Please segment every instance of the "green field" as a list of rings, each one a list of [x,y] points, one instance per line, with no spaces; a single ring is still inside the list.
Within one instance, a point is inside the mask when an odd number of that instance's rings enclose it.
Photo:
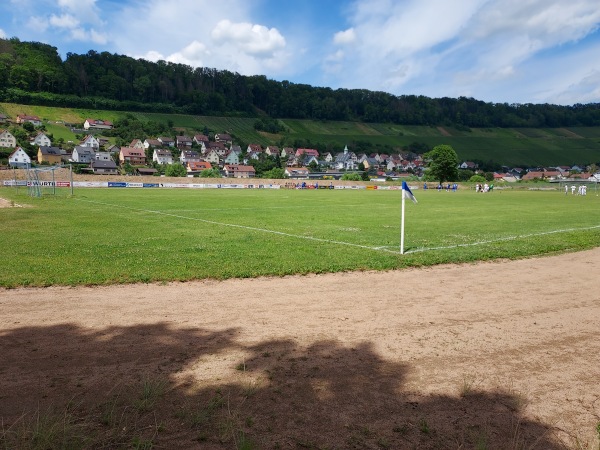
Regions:
[[[591,248],[600,242],[600,198],[592,187],[586,197],[565,195],[559,191],[508,190],[479,194],[465,188],[456,193],[416,190],[418,204],[407,203],[406,211],[405,255],[399,254],[400,232],[400,191],[368,190],[195,190],[76,189],[74,197],[63,196],[30,198],[24,189],[2,187],[0,196],[29,207],[0,209],[4,239],[0,264],[0,287],[122,283],[300,274],[360,270],[383,270],[435,264],[522,257]]]

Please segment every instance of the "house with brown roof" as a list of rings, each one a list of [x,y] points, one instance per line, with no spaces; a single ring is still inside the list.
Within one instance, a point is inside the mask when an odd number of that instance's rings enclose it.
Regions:
[[[228,144],[232,144],[232,138],[229,134],[225,133],[218,133],[220,134],[215,134],[215,140],[216,142],[220,142]]]
[[[163,136],[159,137],[157,139],[161,144],[163,146],[173,147],[175,146],[175,142],[172,138]]]
[[[157,139],[146,139],[143,144],[145,149],[147,149],[151,147],[161,147],[162,145],[162,143]]]
[[[190,137],[183,135],[179,136],[176,136],[176,144],[177,148],[182,149],[190,149],[192,146],[192,140]]]
[[[225,165],[224,168],[225,177],[234,178],[255,178],[255,171],[254,167],[245,165],[235,165]]]
[[[223,142],[210,142],[207,146],[207,151],[211,150],[215,150],[219,156],[219,157],[223,157],[229,150],[225,145]]]
[[[114,127],[113,126],[112,122],[99,119],[91,119],[87,118],[84,122],[83,126],[85,130],[94,129],[111,129]]]
[[[182,150],[181,153],[180,157],[180,161],[182,165],[186,166],[188,162],[197,162],[202,161],[202,158],[198,152],[194,150]]]
[[[17,124],[23,124],[28,122],[31,123],[35,126],[39,126],[43,125],[41,120],[38,116],[32,115],[21,114],[17,116],[15,120]]]
[[[280,150],[278,146],[267,146],[265,149],[264,153],[270,156],[279,156],[280,154]]]
[[[261,145],[257,144],[249,144],[247,148],[247,153],[253,153],[251,152],[258,153],[262,153],[263,151]]]
[[[146,157],[144,149],[139,149],[128,147],[122,147],[119,154],[119,160],[122,165],[126,163],[133,165],[146,165]]]
[[[210,142],[209,141],[209,137],[203,134],[198,134],[193,136],[193,142],[199,145],[203,142],[206,143]]]

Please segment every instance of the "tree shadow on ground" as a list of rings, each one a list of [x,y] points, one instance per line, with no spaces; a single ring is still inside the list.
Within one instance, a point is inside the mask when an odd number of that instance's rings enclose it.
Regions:
[[[507,392],[475,392],[465,389],[462,396],[425,395],[407,390],[405,381],[410,365],[383,360],[368,342],[351,348],[334,341],[320,341],[304,346],[293,340],[271,340],[252,345],[244,344],[235,328],[216,331],[197,328],[176,328],[165,323],[89,330],[70,324],[45,327],[25,327],[1,333],[2,364],[0,370],[0,447],[57,448],[309,448],[319,449],[376,448],[454,449],[459,448],[502,449],[534,448],[554,450],[567,448],[555,439],[551,426],[524,418],[522,414],[523,398]]]

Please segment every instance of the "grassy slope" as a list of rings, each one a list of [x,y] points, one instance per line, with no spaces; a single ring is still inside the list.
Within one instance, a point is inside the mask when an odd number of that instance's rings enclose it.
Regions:
[[[474,129],[469,132],[457,130],[450,127],[432,127],[389,124],[373,124],[286,119],[281,121],[288,131],[280,136],[257,132],[253,127],[255,119],[247,118],[178,115],[149,113],[132,113],[142,120],[165,122],[172,121],[175,127],[186,129],[188,133],[200,132],[207,128],[213,132],[229,132],[248,143],[258,143],[262,145],[278,145],[281,139],[286,136],[292,139],[307,139],[313,142],[323,142],[342,146],[360,141],[371,142],[376,145],[403,146],[416,142],[424,142],[432,147],[439,144],[450,144],[456,150],[461,160],[492,160],[511,166],[556,165],[585,164],[600,161],[600,127],[582,127],[551,129],[489,129]],[[115,111],[96,111],[26,105],[0,104],[0,111],[12,117],[22,113],[35,114],[47,121],[63,121],[80,124],[88,117],[97,117],[113,121],[127,113]],[[61,124],[48,123],[48,131],[67,140],[75,140],[74,135]]]
[[[216,190],[79,189],[73,198],[65,197],[30,199],[24,190],[1,188],[1,196],[33,207],[1,209],[3,233],[11,238],[11,245],[4,248],[0,264],[0,286],[96,284],[261,276],[371,269],[377,270],[495,258],[514,258],[560,251],[592,248],[600,238],[600,223],[599,199],[592,190],[587,197],[565,195],[559,192],[499,191],[484,195],[465,190],[457,192],[417,191],[418,205],[409,204],[407,208],[406,247],[411,253],[399,256],[399,191],[362,191]],[[574,228],[582,231],[540,234]],[[491,241],[485,244],[455,247],[482,241]]]

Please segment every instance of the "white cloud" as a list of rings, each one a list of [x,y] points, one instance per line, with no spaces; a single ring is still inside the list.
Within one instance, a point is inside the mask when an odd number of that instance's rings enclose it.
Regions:
[[[60,16],[53,15],[50,16],[49,23],[51,25],[58,28],[68,28],[70,29],[78,27],[80,23],[78,19],[73,16],[69,14],[64,14]]]
[[[264,26],[244,22],[240,23],[233,23],[228,20],[221,20],[216,25],[211,34],[212,39],[215,44],[220,45],[230,44],[241,51],[250,55],[261,58],[273,57],[274,53],[284,48],[286,45],[285,39],[276,28],[268,28]]]
[[[120,38],[114,42],[117,52],[155,61],[160,59],[189,65],[193,67],[203,66],[236,72],[246,75],[260,74],[272,77],[278,74],[289,73],[295,66],[290,63],[292,56],[300,56],[304,54],[298,47],[290,48],[283,34],[275,27],[252,21],[253,9],[251,2],[243,0],[220,0],[217,4],[210,0],[179,0],[175,9],[171,0],[146,0],[145,2],[124,7],[113,19],[112,24],[119,32]]]
[[[105,33],[99,32],[92,28],[87,33],[88,39],[93,42],[102,45],[106,44],[108,41],[107,35]]]
[[[7,35],[6,37],[6,34],[3,29],[0,29],[0,38],[5,39],[6,39]]]
[[[337,44],[341,45],[350,44],[356,41],[356,34],[354,28],[349,28],[349,29],[335,33],[334,38],[334,43]]]
[[[210,55],[205,45],[197,41],[194,41],[178,52],[174,53],[166,58],[167,61],[175,63],[185,64],[194,67],[200,67],[204,65],[203,61],[204,61],[206,57]]]
[[[61,9],[62,11],[66,11],[78,18],[83,23],[97,23],[101,20],[100,15],[100,11],[96,4],[96,0],[58,0],[57,4]]]
[[[31,16],[28,20],[26,25],[28,29],[34,30],[34,31],[43,33],[47,30],[49,25],[48,20],[42,17],[35,16]]]
[[[399,94],[419,94],[431,96],[457,96],[467,94],[488,101],[502,101],[501,95],[510,96],[517,92],[524,103],[531,100],[548,101],[548,95],[558,99],[559,92],[546,85],[542,90],[540,80],[549,77],[548,63],[562,59],[565,46],[570,46],[597,31],[600,24],[600,11],[595,0],[467,0],[459,4],[442,0],[355,0],[347,18],[351,27],[334,35],[333,45],[341,45],[347,42],[352,44],[343,55],[344,70],[328,70],[333,61],[342,61],[332,49],[322,57],[327,83],[352,88],[384,89]],[[579,89],[600,101],[594,83],[584,83],[581,73],[576,80],[567,81],[565,77],[556,80],[561,92],[566,93],[562,100]],[[574,67],[563,67],[563,71],[573,71],[578,64],[586,67],[588,75],[600,70],[597,56],[587,61],[582,57],[573,61]],[[545,67],[532,63],[542,57],[546,58]],[[560,64],[556,64],[555,69],[560,71]],[[600,51],[598,42],[595,51]]]
[[[553,102],[560,104],[591,103],[595,103],[600,101],[600,70],[595,70],[568,86],[562,91],[552,95]]]

